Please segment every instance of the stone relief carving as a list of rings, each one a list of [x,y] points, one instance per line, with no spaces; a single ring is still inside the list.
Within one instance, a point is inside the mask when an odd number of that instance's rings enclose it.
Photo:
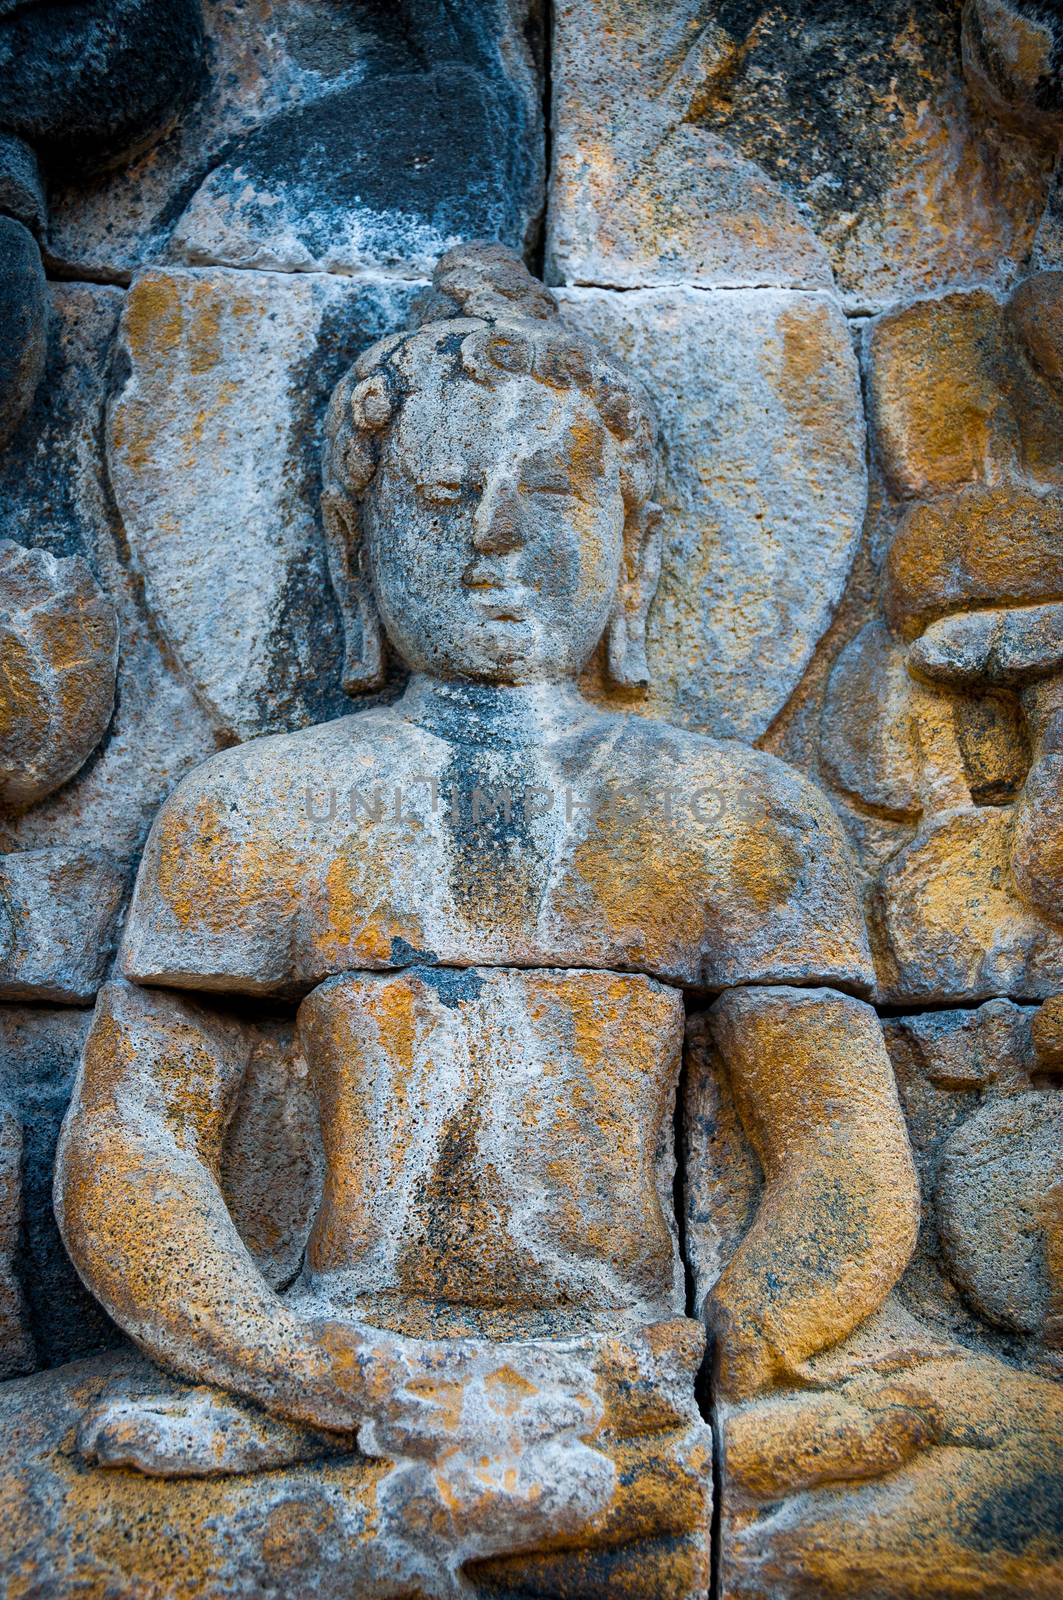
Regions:
[[[52,1596],[451,1595],[779,1600],[1052,1597],[1063,1587],[1063,1204],[1059,745],[1063,35],[1043,0],[678,5],[490,0],[475,8],[330,0],[0,4],[0,239],[9,339],[0,360],[0,573],[0,1588]]]
[[[558,1535],[578,1539],[589,1582],[606,1549],[612,1569],[692,1594],[705,1587],[711,1489],[708,1432],[693,1403],[701,1333],[684,1315],[683,1279],[665,1209],[675,1168],[669,1132],[683,1031],[678,985],[744,986],[734,1004],[764,1017],[729,1052],[752,1100],[764,1100],[781,1029],[808,1062],[801,1088],[776,1081],[761,1136],[804,1149],[809,1189],[761,1206],[754,1231],[765,1247],[740,1250],[710,1312],[728,1384],[751,1397],[865,1315],[903,1269],[915,1233],[916,1181],[880,1029],[871,1009],[843,992],[787,989],[786,980],[868,988],[873,980],[852,867],[837,824],[814,790],[772,758],[584,702],[572,683],[604,631],[610,672],[623,684],[645,679],[644,624],[658,569],[653,424],[642,390],[559,318],[553,299],[499,246],[444,257],[424,324],[371,348],[332,397],[325,477],[326,520],[351,618],[349,674],[380,675],[380,629],[413,672],[395,705],[221,755],[186,779],[164,809],[146,848],[115,982],[103,989],[57,1161],[57,1206],[65,1242],[85,1282],[145,1354],[198,1387],[184,1394],[141,1368],[86,1410],[77,1426],[87,1507],[69,1580],[103,1576],[116,1493],[144,1503],[135,1477],[181,1478],[274,1471],[239,1536],[248,1573],[263,1559],[265,1531],[298,1492],[275,1474],[327,1457],[352,1502],[336,1536],[369,1584],[388,1566],[429,1593],[450,1593],[460,1568],[540,1548],[547,1568]],[[247,1061],[244,1035],[209,1001],[180,993],[301,996],[295,1037],[320,1113],[325,1182],[300,1273],[279,1295],[254,1264],[221,1194],[221,1144]],[[809,1094],[834,1106],[845,1193],[862,1218],[859,1266],[815,1195],[822,1136],[809,1129]],[[39,1386],[44,1445],[21,1464],[29,1485],[60,1471],[52,1443],[75,1403],[61,1374]],[[817,1247],[840,1263],[811,1297],[803,1283],[774,1284],[770,1260]],[[624,1513],[630,1472],[663,1475],[662,1517],[647,1516],[646,1485]],[[156,1491],[153,1515],[177,1537],[191,1502]],[[661,797],[679,781],[696,806],[666,833]],[[644,1397],[634,1411],[609,1396],[631,1370]],[[378,789],[410,813],[360,816]],[[233,1513],[215,1519],[219,1537],[234,1537]],[[32,1516],[14,1537],[39,1540]]]

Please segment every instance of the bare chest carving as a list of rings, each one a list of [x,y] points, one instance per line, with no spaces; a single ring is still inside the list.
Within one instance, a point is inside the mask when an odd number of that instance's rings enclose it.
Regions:
[[[666,1314],[682,1303],[676,1256],[662,1206],[673,1180],[669,1122],[682,1041],[683,1007],[678,993],[644,978],[601,972],[424,968],[397,975],[350,974],[326,982],[302,1002],[298,1038],[310,1064],[321,1106],[327,1173],[322,1209],[308,1247],[306,1276],[334,1301],[339,1294],[385,1313],[388,1298],[518,1312],[633,1309]]]

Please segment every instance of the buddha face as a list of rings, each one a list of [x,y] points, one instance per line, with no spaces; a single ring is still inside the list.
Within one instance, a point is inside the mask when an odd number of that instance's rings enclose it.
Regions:
[[[389,638],[412,668],[442,677],[516,684],[572,676],[584,665],[606,627],[615,600],[623,548],[624,510],[616,445],[590,402],[577,390],[557,390],[520,374],[489,385],[449,374],[445,384],[416,392],[407,399],[385,442],[379,467],[363,504],[362,530],[376,603]]]

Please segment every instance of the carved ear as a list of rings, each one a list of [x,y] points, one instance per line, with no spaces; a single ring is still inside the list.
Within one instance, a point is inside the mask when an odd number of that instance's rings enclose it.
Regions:
[[[335,489],[326,489],[321,499],[330,577],[340,610],[345,640],[342,686],[346,693],[354,695],[379,686],[383,677],[381,627],[370,585],[363,570],[362,547],[358,529],[354,526],[352,508],[344,495]],[[352,562],[352,551],[357,551],[357,557]]]
[[[648,500],[625,526],[624,561],[614,610],[607,628],[607,665],[612,682],[620,686],[644,686],[650,681],[646,652],[646,628],[648,612],[658,586],[661,565],[660,506]]]

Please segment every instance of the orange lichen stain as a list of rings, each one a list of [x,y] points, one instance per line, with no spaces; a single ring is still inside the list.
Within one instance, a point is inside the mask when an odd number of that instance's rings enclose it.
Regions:
[[[574,872],[590,895],[592,905],[582,915],[604,922],[610,936],[624,947],[628,960],[651,963],[667,960],[676,942],[697,934],[704,917],[701,885],[704,879],[704,862],[696,844],[670,828],[658,806],[632,819],[618,838],[615,830],[593,829],[577,846],[572,857]]]
[[[787,902],[798,885],[804,861],[800,846],[767,817],[763,816],[743,830],[732,858],[731,870],[736,891],[761,914]]]
[[[221,322],[222,306],[219,302],[217,285],[197,279],[193,285],[188,309],[190,320],[185,346],[189,372],[195,376],[200,376],[213,369],[222,358],[221,337]]]
[[[454,1434],[460,1426],[464,1402],[465,1391],[462,1382],[427,1377],[411,1379],[406,1387],[410,1393],[431,1403],[445,1432]]]
[[[365,963],[383,966],[390,964],[393,939],[399,936],[415,948],[425,948],[425,934],[417,916],[406,909],[400,914],[390,907],[378,864],[371,859],[364,841],[353,835],[339,847],[324,873],[324,920],[312,935],[313,947],[322,963],[333,971]]]
[[[136,1042],[127,1027],[121,1024],[114,1014],[109,991],[105,989],[101,996],[97,1014],[85,1045],[80,1095],[83,1111],[87,1114],[103,1111],[117,1114],[117,1098],[135,1068],[137,1057]]]
[[[33,655],[26,642],[12,633],[1,633],[0,638],[0,737],[8,737],[19,727],[20,741],[25,749],[44,737],[48,724],[47,696]]]
[[[1010,485],[982,490],[973,490],[914,509],[901,525],[888,555],[886,603],[890,620],[908,639],[917,636],[932,620],[958,610],[1063,598],[1063,495],[1035,495],[1019,487]]]
[[[386,1059],[390,1083],[390,1096],[394,1105],[396,1133],[391,1140],[389,1151],[392,1183],[399,1178],[409,1158],[410,1142],[410,1090],[415,1068],[415,1047],[417,1035],[415,995],[407,981],[383,984],[374,992],[372,1009],[378,1030],[379,1048]],[[425,1075],[430,1083],[433,1075],[429,1069]]]
[[[180,347],[184,328],[184,312],[180,279],[163,274],[149,274],[134,283],[128,292],[123,323],[126,338],[132,360],[147,366],[160,365]]]
[[[240,385],[231,380],[226,379],[219,384],[207,403],[197,410],[186,438],[185,464],[191,468],[201,459],[200,450],[209,429],[216,430],[218,417],[230,406],[233,400],[241,397]],[[224,447],[225,440],[219,431],[215,440],[220,454]]]
[[[1002,312],[987,293],[979,292],[925,302],[880,319],[872,335],[871,391],[888,476],[903,493],[935,494],[953,490],[975,481],[992,481],[1015,456],[1014,422],[1001,389],[1004,361]]]
[[[359,1011],[359,986],[355,983],[353,992],[344,985],[313,992],[299,1009],[298,1026],[305,1055],[311,1064],[318,1097],[327,1171],[320,1210],[307,1249],[308,1259],[316,1271],[345,1266],[359,1259],[373,1242],[373,1224],[366,1201],[367,1194],[388,1183],[389,1175],[381,1170],[371,1130],[362,1065],[365,1044]]]
[[[826,302],[814,301],[780,312],[776,331],[781,340],[781,359],[775,339],[765,344],[761,364],[765,378],[798,426],[813,440],[816,459],[829,460],[847,450],[848,432],[839,426],[837,399],[839,377],[844,369],[844,329],[840,333],[837,321]]]
[[[519,1410],[524,1400],[538,1392],[538,1388],[508,1364],[504,1364],[485,1379],[485,1385],[492,1408],[506,1416],[511,1416]]]
[[[301,865],[295,854],[264,838],[239,838],[227,824],[224,805],[207,795],[197,801],[190,816],[173,807],[164,810],[158,827],[158,893],[182,929],[196,927],[219,933],[231,931],[252,912],[278,920],[294,913],[301,895]]]
[[[171,1600],[198,1600],[218,1592],[219,1576],[232,1556],[234,1529],[244,1530],[248,1560],[264,1563],[283,1592],[296,1596],[320,1578],[322,1551],[336,1540],[337,1501],[349,1506],[353,1526],[362,1511],[368,1521],[363,1538],[371,1537],[377,1485],[391,1464],[364,1461],[313,1470],[314,1488],[308,1493],[305,1469],[202,1480],[165,1480],[122,1468],[105,1470],[83,1463],[71,1446],[71,1435],[83,1405],[67,1390],[63,1412],[49,1399],[55,1448],[12,1463],[0,1487],[5,1515],[4,1562],[17,1549],[20,1572],[5,1571],[7,1599],[41,1593],[41,1582],[93,1597],[116,1592],[146,1596],[164,1594]],[[44,1498],[54,1511],[42,1527]]]

